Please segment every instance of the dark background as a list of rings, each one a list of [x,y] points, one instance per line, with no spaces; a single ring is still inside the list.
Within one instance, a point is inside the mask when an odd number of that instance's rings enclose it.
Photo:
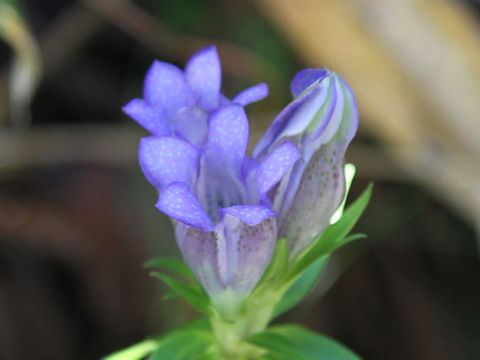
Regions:
[[[141,174],[135,158],[138,139],[147,134],[120,112],[121,106],[134,97],[140,97],[144,74],[155,57],[182,66],[192,53],[206,44],[217,44],[223,64],[223,92],[230,98],[243,88],[264,81],[271,85],[269,98],[248,107],[253,144],[275,116],[290,100],[289,80],[301,68],[327,66],[346,78],[359,98],[360,131],[347,155],[358,171],[350,196],[357,197],[369,181],[375,181],[374,195],[356,230],[369,236],[337,252],[322,281],[306,302],[282,317],[281,321],[296,321],[338,339],[366,359],[480,359],[480,310],[478,229],[480,222],[480,151],[472,139],[480,132],[480,55],[478,3],[465,1],[299,0],[287,6],[288,1],[96,0],[0,1],[0,9],[0,141],[0,359],[95,359],[194,318],[196,313],[180,300],[161,301],[166,289],[150,277],[141,265],[147,259],[163,255],[179,256],[168,219],[153,207],[157,196]],[[8,5],[19,17],[5,10]],[[450,66],[435,69],[435,64]],[[12,91],[15,84],[23,90]]]

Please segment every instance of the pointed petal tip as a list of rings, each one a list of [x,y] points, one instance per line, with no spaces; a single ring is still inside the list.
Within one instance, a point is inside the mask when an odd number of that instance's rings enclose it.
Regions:
[[[155,60],[149,68],[145,77],[143,90],[145,99],[147,103],[157,109],[163,109],[168,117],[173,116],[180,108],[194,105],[194,97],[192,92],[186,81],[185,77],[181,69],[174,65],[163,61]]]
[[[198,105],[207,109],[212,110],[218,106],[220,93],[221,81],[221,62],[216,48],[214,45],[210,45],[199,50],[189,58],[185,67],[185,73],[186,79],[190,87],[195,93],[199,97],[198,101]]]
[[[297,162],[301,155],[301,153],[297,146],[291,140],[285,141],[262,160],[257,173],[257,177],[258,191],[260,196],[265,194],[280,181],[292,166]]]
[[[160,193],[159,198],[155,206],[161,211],[170,217],[192,227],[196,228],[205,232],[209,232],[214,230],[214,226],[211,220],[206,213],[196,197],[192,194],[188,185],[180,182],[175,182],[170,184]]]
[[[122,111],[131,118],[144,128],[150,132],[155,135],[166,135],[170,134],[170,128],[163,111],[155,109],[150,106],[142,99],[135,98],[122,107]]]

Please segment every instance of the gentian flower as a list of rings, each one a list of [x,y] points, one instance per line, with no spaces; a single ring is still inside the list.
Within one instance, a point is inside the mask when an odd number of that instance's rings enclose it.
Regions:
[[[123,111],[152,134],[160,136],[176,136],[187,140],[194,145],[201,144],[206,140],[207,132],[207,120],[208,114],[219,107],[233,102],[244,106],[252,102],[258,101],[268,95],[268,87],[263,82],[241,92],[231,101],[220,92],[221,82],[221,69],[219,57],[215,47],[210,46],[196,52],[188,61],[184,72],[174,65],[157,60],[153,62],[146,75],[143,89],[144,99],[134,99],[123,107]]]
[[[257,145],[252,154],[254,158],[260,161],[264,158],[280,144],[286,141],[291,141],[297,145],[301,152],[301,158],[282,180],[272,193],[273,209],[278,215],[278,236],[287,239],[291,258],[295,257],[315,241],[328,226],[331,217],[343,200],[345,190],[344,165],[345,152],[358,127],[358,111],[353,93],[345,81],[338,75],[325,69],[307,69],[298,73],[291,82],[291,89],[294,99],[277,117]]]
[[[231,101],[220,94],[220,66],[215,48],[210,47],[200,51],[188,61],[184,75],[178,68],[166,63],[155,62],[147,73],[144,89],[144,100],[135,99],[124,107],[124,111],[154,135],[141,140],[139,148],[139,161],[146,178],[160,192],[156,207],[174,220],[177,243],[185,260],[209,295],[214,306],[221,312],[229,314],[235,313],[244,299],[251,293],[270,261],[277,238],[277,222],[268,193],[301,156],[294,142],[286,141],[273,148],[261,161],[246,157],[249,130],[248,119],[242,106],[266,96],[266,86],[261,84],[243,91]]]

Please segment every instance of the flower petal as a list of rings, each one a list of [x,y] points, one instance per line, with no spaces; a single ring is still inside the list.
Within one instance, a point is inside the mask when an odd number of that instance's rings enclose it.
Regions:
[[[335,143],[330,143],[316,151],[312,158],[301,172],[302,175],[297,188],[290,187],[291,183],[285,187],[287,192],[293,188],[294,196],[290,205],[283,209],[279,223],[279,235],[286,238],[289,243],[291,257],[295,256],[311,244],[319,234],[325,230],[331,217],[342,201],[345,187],[343,163],[345,148],[338,148]],[[297,180],[292,177],[291,181]],[[279,191],[283,190],[281,185]],[[274,203],[277,197],[276,193]],[[277,205],[275,202],[275,210]]]
[[[247,147],[249,132],[248,120],[242,106],[234,104],[223,107],[217,110],[210,115],[209,120],[208,141],[206,149],[206,155],[210,164],[214,164],[219,169],[225,169],[225,168],[239,172],[244,159]]]
[[[205,139],[207,135],[207,119],[208,115],[205,111],[198,107],[192,107],[186,108],[180,110],[176,115],[173,122],[173,130],[176,134],[184,139],[188,140],[191,144],[196,145],[202,143]]]
[[[314,109],[313,106],[305,108],[305,106],[314,101],[313,105],[317,105],[325,100],[327,93],[326,89],[329,88],[322,82],[319,86],[295,99],[281,111],[267,131],[258,142],[252,153],[252,156],[258,159],[265,155],[272,146],[289,136],[297,135],[303,132],[307,127],[311,119],[304,116],[307,115],[305,110]],[[302,116],[296,116],[303,108]]]
[[[248,88],[239,93],[233,100],[233,102],[241,105],[245,106],[253,102],[259,101],[267,96],[269,91],[268,89],[268,85],[264,83],[261,83],[254,86]]]
[[[291,172],[283,178],[274,195],[274,210],[279,213],[279,227],[280,236],[285,237],[289,240],[291,255],[294,256],[310,245],[327,227],[330,218],[343,200],[345,185],[343,166],[345,152],[358,126],[358,112],[353,94],[348,86],[341,78],[335,75],[336,79],[335,87],[338,91],[337,97],[342,99],[340,105],[336,102],[335,113],[339,110],[339,114],[333,114],[324,132],[315,140],[307,136],[302,139],[302,159],[296,163]],[[335,134],[329,134],[328,126],[335,126]],[[324,140],[330,138],[329,142],[325,145]],[[334,119],[335,116],[339,116],[341,121]]]
[[[328,70],[324,69],[315,69],[309,68],[311,69],[305,69],[297,73],[293,79],[290,86],[291,91],[294,98],[298,97],[301,93],[316,81],[324,77],[328,74]]]
[[[155,135],[168,135],[171,133],[169,125],[167,120],[163,111],[156,110],[147,104],[144,100],[140,99],[132,99],[129,103],[125,105],[122,109],[125,113],[151,133]]]
[[[220,60],[215,46],[209,46],[200,50],[191,57],[187,63],[185,70],[185,75],[188,83],[193,91],[195,91],[199,96],[199,101],[198,105],[206,109],[211,110],[218,106],[221,81],[221,69]]]
[[[163,136],[159,137],[152,136],[141,139],[139,147],[139,159],[140,165],[147,179],[151,184],[160,189],[173,182],[182,182],[191,184],[198,167],[198,150],[186,141],[176,138]]]
[[[225,283],[229,285],[236,293],[248,295],[254,288],[263,274],[271,259],[277,237],[277,232],[276,221],[274,217],[269,217],[264,221],[253,226],[248,225],[240,219],[228,213],[222,218],[223,232],[226,246],[224,250],[223,256],[219,257],[219,267],[221,275]]]
[[[269,208],[261,205],[238,205],[219,209],[221,215],[229,214],[239,219],[245,223],[250,226],[256,225],[273,216],[276,216],[276,213]]]
[[[274,185],[278,183],[292,166],[301,156],[300,151],[294,143],[290,141],[286,141],[278,147],[263,159],[257,171],[257,185],[260,196],[267,193]]]
[[[144,85],[144,97],[147,102],[156,109],[165,111],[167,118],[174,116],[177,111],[183,107],[188,107],[194,105],[194,97],[192,92],[185,79],[183,72],[177,67],[171,64],[155,60],[146,74]]]
[[[216,226],[215,231],[206,233],[194,228],[180,224],[176,228],[176,237],[182,239],[180,247],[185,260],[211,298],[213,303],[218,310],[230,306],[222,303],[224,291],[233,291],[237,302],[243,301],[257,284],[270,261],[275,245],[277,234],[275,219],[271,217],[254,226],[250,226],[234,216],[226,213],[221,222]]]
[[[178,244],[187,265],[191,268],[199,282],[212,299],[218,294],[225,290],[225,286],[220,276],[218,265],[218,235],[214,232],[206,232],[194,227],[189,226],[178,222],[175,226],[175,232]]]
[[[212,222],[203,209],[199,202],[191,192],[189,187],[186,183],[174,182],[167,186],[160,194],[156,207],[167,215],[181,222],[203,231],[212,231],[214,227]]]

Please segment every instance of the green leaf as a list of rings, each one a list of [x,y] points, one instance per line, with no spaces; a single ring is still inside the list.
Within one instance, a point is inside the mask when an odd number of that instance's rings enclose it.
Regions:
[[[268,329],[266,332],[254,335],[246,340],[252,344],[267,350],[272,356],[273,359],[319,360],[360,360],[358,356],[334,340],[322,335],[314,333],[302,327],[295,325],[281,325]]]
[[[206,318],[202,318],[188,324],[181,326],[174,330],[156,339],[148,339],[124,349],[102,358],[102,360],[139,360],[144,358],[155,351],[156,352],[160,345],[164,346],[164,343],[168,341],[171,338],[176,337],[180,334],[193,333],[200,333],[211,334],[212,331],[210,321]]]
[[[205,293],[200,287],[193,285],[189,285],[181,282],[165,274],[160,273],[156,272],[152,272],[151,275],[161,280],[168,286],[172,289],[173,292],[181,296],[192,306],[201,312],[208,313],[209,305],[209,301],[208,297]]]
[[[194,274],[190,269],[183,261],[172,258],[156,258],[148,261],[144,264],[144,268],[154,268],[158,267],[161,268],[166,269],[179,274],[189,279],[196,280]]]
[[[149,339],[150,340],[145,340],[141,342],[102,358],[102,360],[138,360],[142,359],[146,356],[155,351],[158,346],[159,342],[158,341]]]
[[[302,273],[298,279],[294,281],[275,308],[273,317],[276,317],[290,309],[299,303],[311,290],[319,279],[327,264],[329,256],[325,256],[318,259],[314,262]]]
[[[191,360],[206,359],[206,355],[209,350],[214,344],[215,340],[211,332],[198,329],[185,329],[175,331],[165,336],[161,341],[157,349],[149,358],[149,360]]]
[[[344,212],[342,217],[335,223],[329,226],[324,233],[307,251],[297,262],[289,273],[289,279],[293,278],[301,273],[319,258],[331,253],[339,247],[352,240],[360,238],[362,236],[358,236],[351,238],[345,238],[352,229],[364,211],[370,199],[372,191],[372,185],[371,183],[358,199]]]

